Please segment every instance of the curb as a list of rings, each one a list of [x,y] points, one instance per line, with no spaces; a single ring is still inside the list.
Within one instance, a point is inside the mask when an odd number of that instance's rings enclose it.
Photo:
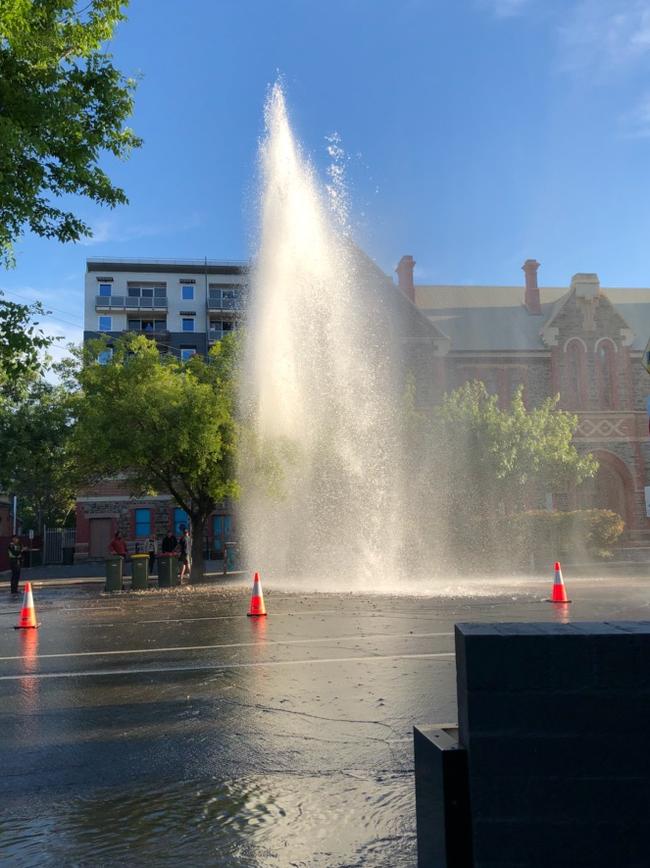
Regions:
[[[21,586],[28,580],[32,586],[40,588],[49,587],[71,587],[85,585],[105,585],[106,577],[84,577],[29,579],[21,580]],[[201,580],[189,583],[192,587],[207,584],[216,584],[238,578],[248,574],[245,570],[229,571],[225,575],[221,572],[205,573]],[[9,589],[10,581],[0,581],[0,589]],[[156,584],[150,587],[157,590],[157,577]],[[130,582],[131,577],[127,576],[125,581]],[[185,585],[177,587],[188,587]]]

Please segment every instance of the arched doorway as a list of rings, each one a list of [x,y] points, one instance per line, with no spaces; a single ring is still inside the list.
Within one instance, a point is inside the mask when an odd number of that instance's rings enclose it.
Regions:
[[[633,490],[633,481],[630,472],[622,460],[612,453],[604,451],[594,451],[594,456],[599,460],[599,468],[594,478],[586,481],[580,486],[579,495],[579,504],[584,508],[606,509],[617,513],[624,519],[627,531],[635,526]]]

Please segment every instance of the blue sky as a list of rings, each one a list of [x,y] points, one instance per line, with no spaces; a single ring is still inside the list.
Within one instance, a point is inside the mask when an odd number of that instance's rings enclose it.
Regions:
[[[295,130],[323,178],[329,161],[326,137],[336,131],[345,150],[353,234],[384,270],[391,271],[402,253],[414,254],[419,283],[522,283],[521,264],[526,257],[538,258],[542,284],[565,285],[577,271],[597,271],[603,285],[650,286],[650,0],[269,0],[133,0],[127,21],[119,28],[111,49],[121,70],[140,79],[132,125],[146,143],[127,163],[106,163],[113,178],[126,189],[131,204],[111,212],[79,200],[77,207],[96,230],[91,243],[67,246],[27,236],[17,244],[17,268],[0,276],[0,286],[15,300],[42,298],[53,312],[50,329],[77,339],[81,325],[83,272],[87,255],[246,259],[255,246],[257,144],[263,128],[263,104],[268,86],[281,73]]]

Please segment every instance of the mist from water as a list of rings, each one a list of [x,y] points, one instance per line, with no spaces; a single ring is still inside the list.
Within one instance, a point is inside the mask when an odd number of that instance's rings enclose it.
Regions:
[[[322,188],[291,130],[281,86],[271,89],[265,109],[266,133],[260,149],[261,198],[260,241],[251,282],[243,366],[242,404],[249,432],[242,459],[243,497],[239,524],[248,564],[278,578],[338,576],[353,587],[392,583],[398,572],[402,542],[400,444],[396,406],[399,390],[398,363],[385,331],[364,294],[357,252],[345,234],[343,188],[339,168],[329,175],[337,182]]]

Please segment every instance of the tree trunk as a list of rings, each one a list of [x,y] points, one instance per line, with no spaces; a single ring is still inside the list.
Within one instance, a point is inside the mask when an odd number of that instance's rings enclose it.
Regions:
[[[190,582],[200,581],[204,575],[204,543],[205,527],[209,516],[205,515],[191,516],[191,532],[192,542]]]

